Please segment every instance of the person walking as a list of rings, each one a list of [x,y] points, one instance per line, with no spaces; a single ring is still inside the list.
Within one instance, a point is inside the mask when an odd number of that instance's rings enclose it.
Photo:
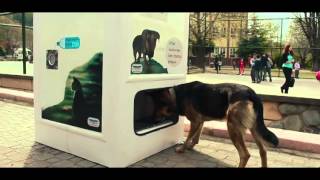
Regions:
[[[299,79],[299,75],[300,65],[299,61],[297,60],[294,65],[295,78]]]
[[[261,58],[261,71],[262,77],[261,75],[262,81],[266,81],[265,74],[266,76],[267,64],[267,60],[268,62],[267,55],[265,54],[263,54]]]
[[[292,80],[292,76],[291,78],[292,72],[294,59],[293,56],[294,54],[292,48],[290,44],[287,44],[284,49],[283,51],[282,58],[282,69],[285,77],[285,81],[281,87],[281,92],[282,94],[284,90],[284,93],[288,94],[290,84]]]
[[[219,71],[221,71],[222,61],[220,58],[218,62],[218,67]]]
[[[316,78],[320,83],[320,69],[317,73],[316,71]]]
[[[236,68],[236,59],[233,59],[232,62],[233,70],[237,69]]]
[[[215,69],[218,75],[219,72],[218,65],[218,57],[215,57],[214,62]]]
[[[262,79],[262,63],[260,55],[258,54],[256,57],[254,68],[255,70],[255,79],[256,83],[261,83]]]
[[[265,70],[263,77],[263,79],[266,79],[266,74],[268,73],[269,78],[269,82],[272,82],[272,78],[271,71],[273,64],[272,60],[271,59],[268,55],[267,53],[266,56],[266,60],[267,58]]]
[[[251,67],[251,69],[250,76],[251,74],[252,83],[253,83],[257,82],[255,80],[255,66],[254,68],[255,64],[255,56],[252,56],[250,59],[249,63]]]
[[[243,58],[241,58],[239,64],[239,75],[244,75],[245,69],[245,64]]]

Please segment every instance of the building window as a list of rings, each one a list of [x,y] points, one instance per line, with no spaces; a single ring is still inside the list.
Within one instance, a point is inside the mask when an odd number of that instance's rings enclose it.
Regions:
[[[236,33],[237,29],[235,28],[231,28],[231,37],[236,37]]]
[[[215,48],[215,52],[213,53],[218,54],[219,54],[219,48]]]
[[[226,27],[223,27],[221,31],[221,36],[224,37],[226,36]]]

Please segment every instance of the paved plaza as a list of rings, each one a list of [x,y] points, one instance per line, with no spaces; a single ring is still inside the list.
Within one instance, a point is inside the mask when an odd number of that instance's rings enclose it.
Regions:
[[[34,111],[33,107],[0,101],[0,167],[105,167],[95,163],[84,159],[46,146],[35,142],[34,130]],[[224,139],[206,136],[202,136],[200,143],[196,146],[194,151],[189,151],[184,154],[176,154],[173,147],[165,150],[134,164],[129,167],[236,167],[239,161],[237,152],[235,148],[228,139]],[[320,167],[320,154],[315,154],[297,151],[282,149],[269,149],[268,154],[268,159],[269,167]],[[249,150],[251,157],[248,163],[248,167],[260,167],[260,159],[258,150],[255,144],[248,143]]]
[[[254,89],[258,93],[256,94],[273,95],[280,96],[297,97],[317,99],[320,99],[320,82],[315,79],[296,79],[294,87],[289,89],[289,94],[281,94],[280,88],[285,80],[283,77],[272,77],[272,82],[267,81],[263,81],[259,84],[251,82],[251,77],[247,75],[241,75],[243,76],[237,75],[222,74],[210,73],[202,73],[200,74],[191,74],[187,75],[187,82],[196,81],[200,81],[208,83],[237,83],[246,85]]]

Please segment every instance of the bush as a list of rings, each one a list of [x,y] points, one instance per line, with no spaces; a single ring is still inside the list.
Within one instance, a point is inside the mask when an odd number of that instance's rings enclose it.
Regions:
[[[5,56],[5,52],[3,48],[1,46],[0,48],[0,56]]]
[[[306,58],[305,65],[305,69],[310,69],[311,71],[312,67],[312,54],[310,53],[308,53]]]

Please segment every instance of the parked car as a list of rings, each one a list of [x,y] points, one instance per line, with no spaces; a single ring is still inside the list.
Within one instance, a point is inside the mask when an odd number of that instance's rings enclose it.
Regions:
[[[14,57],[18,60],[22,60],[23,58],[23,50],[22,48],[18,48],[14,53]],[[27,60],[30,62],[32,62],[32,51],[30,49],[26,48],[26,52]]]

